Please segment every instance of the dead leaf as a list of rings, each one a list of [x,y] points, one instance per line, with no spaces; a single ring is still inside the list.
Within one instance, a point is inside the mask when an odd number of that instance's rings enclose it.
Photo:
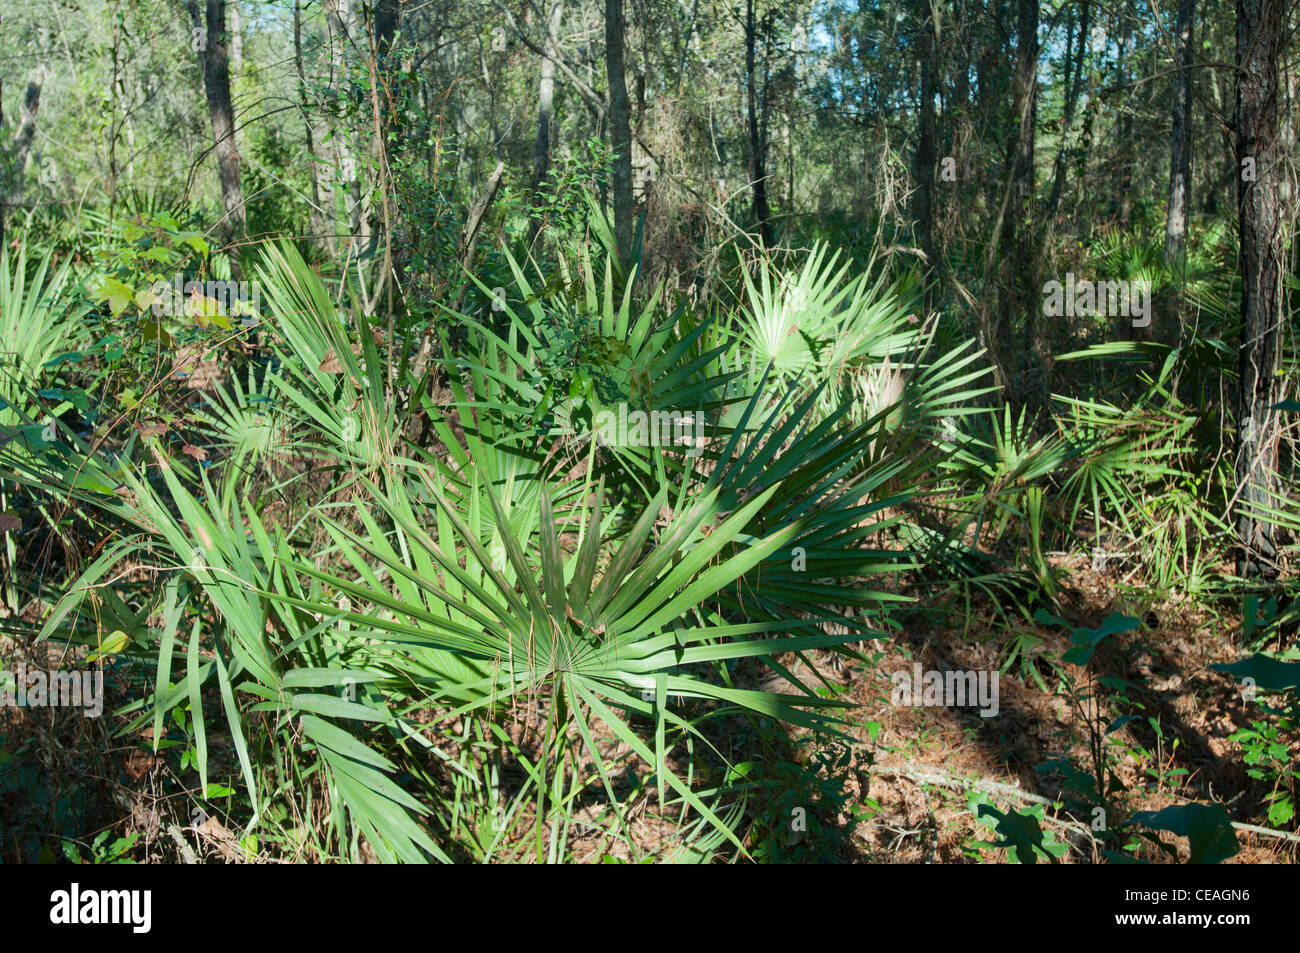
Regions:
[[[156,763],[156,757],[150,753],[140,748],[133,748],[126,755],[124,767],[127,774],[132,778],[138,781],[144,778]]]
[[[147,438],[149,437],[160,436],[164,434],[168,431],[168,425],[164,422],[154,422],[143,426],[138,430],[142,436]]]
[[[193,828],[205,841],[215,847],[225,861],[229,863],[235,863],[250,859],[246,853],[240,849],[239,838],[215,818],[210,816],[205,816],[202,822]]]
[[[207,451],[202,448],[186,443],[182,448],[182,452],[190,456],[198,461],[205,461],[208,457]]]
[[[330,348],[325,357],[320,364],[318,369],[323,372],[329,374],[338,374],[342,372],[342,366],[333,348]]]
[[[11,512],[0,513],[0,532],[8,532],[20,530],[22,527],[22,521],[17,515]]]

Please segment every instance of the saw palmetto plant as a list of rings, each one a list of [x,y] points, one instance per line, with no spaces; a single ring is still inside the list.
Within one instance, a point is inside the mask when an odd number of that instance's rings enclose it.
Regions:
[[[889,402],[865,417],[848,406],[825,411],[827,384],[808,390],[766,373],[741,400],[733,427],[721,418],[721,402],[736,374],[716,370],[726,342],[705,343],[707,325],[690,325],[605,265],[579,260],[580,282],[538,293],[511,259],[525,313],[509,310],[502,332],[460,315],[462,347],[436,361],[442,404],[383,373],[382,335],[322,283],[289,246],[271,246],[262,261],[263,333],[273,360],[228,381],[200,408],[195,422],[216,453],[197,470],[157,435],[113,461],[83,442],[62,448],[70,464],[101,475],[102,488],[64,482],[55,488],[120,528],[113,543],[79,575],[44,621],[44,636],[99,643],[106,631],[126,634],[122,654],[153,664],[153,691],[134,705],[135,723],[159,740],[173,715],[188,727],[200,792],[239,788],[247,834],[304,839],[322,856],[415,860],[521,856],[562,860],[593,836],[639,855],[628,812],[651,809],[681,831],[679,860],[745,852],[745,808],[752,791],[718,727],[734,717],[772,719],[815,732],[834,732],[844,709],[783,659],[817,660],[890,630],[891,578],[911,563],[882,541],[927,462],[924,435]],[[621,399],[645,408],[699,409],[711,419],[696,455],[674,446],[608,446],[554,424],[550,412],[563,396],[598,412]],[[540,379],[535,370],[558,357],[555,314],[589,316],[593,345]],[[124,602],[107,582],[128,558],[150,565],[148,585]],[[9,456],[5,463],[24,486],[52,488],[41,462]],[[314,790],[312,822],[284,820],[289,791]],[[412,442],[403,407],[430,414],[433,444]]]

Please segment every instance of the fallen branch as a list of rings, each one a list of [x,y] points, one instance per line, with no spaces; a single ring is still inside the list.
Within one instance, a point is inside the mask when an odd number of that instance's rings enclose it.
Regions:
[[[919,783],[927,783],[958,790],[977,790],[987,794],[1055,808],[1058,802],[1022,789],[1018,786],[983,778],[961,778],[935,767],[926,765],[877,765],[873,767],[875,773],[904,777]],[[1278,831],[1249,824],[1232,821],[1232,825],[1235,829],[1300,844],[1300,834]],[[1052,818],[1056,823],[1085,832],[1091,839],[1091,830],[1081,822]]]
[[[182,831],[175,823],[167,826],[167,832],[176,844],[178,849],[185,864],[197,864],[198,860],[196,855],[191,847],[185,839]]]

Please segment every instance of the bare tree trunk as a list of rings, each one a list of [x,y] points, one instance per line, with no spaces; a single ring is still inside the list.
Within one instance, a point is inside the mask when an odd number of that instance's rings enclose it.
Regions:
[[[630,109],[625,77],[624,28],[623,0],[605,0],[605,12],[606,62],[610,92],[609,110],[611,145],[614,151],[612,184],[614,196],[615,231],[620,255],[626,263],[631,260],[634,232],[634,217]]]
[[[1277,373],[1281,352],[1283,309],[1283,238],[1278,178],[1283,173],[1279,146],[1278,72],[1283,0],[1237,0],[1237,80],[1235,114],[1240,250],[1242,279],[1238,409],[1239,425],[1235,470],[1238,499],[1235,511],[1241,549],[1237,563],[1238,575],[1249,576],[1271,571],[1275,549],[1272,525],[1251,512],[1254,507],[1273,505],[1277,486],[1278,454],[1278,412],[1272,408],[1281,400],[1281,379]]]
[[[1036,127],[1039,0],[1018,0],[1017,59],[1013,92],[1013,107],[1017,124],[1017,132],[1010,173],[1010,208],[1003,221],[1002,244],[1009,272],[1002,284],[995,326],[1002,340],[1002,353],[1034,354],[1044,372],[1048,347],[1044,339],[1036,277],[1036,259],[1034,218],[1035,194],[1035,133]],[[1024,314],[1029,348],[1010,349],[1011,320],[1016,313]]]
[[[38,69],[29,80],[20,112],[20,124],[10,148],[8,181],[0,181],[0,248],[4,241],[4,215],[6,207],[21,201],[27,165],[35,135],[37,115],[39,110],[41,89],[45,78],[43,71]],[[0,126],[3,122],[3,116],[0,112]]]
[[[747,100],[747,121],[750,144],[750,156],[749,175],[752,186],[752,210],[763,244],[768,247],[773,243],[770,221],[770,210],[767,196],[765,123],[760,125],[755,74],[756,45],[757,41],[754,10],[754,0],[746,0],[745,57]],[[767,88],[763,90],[764,99],[763,108],[766,113]]]
[[[369,245],[369,229],[363,206],[360,176],[360,164],[344,130],[337,127],[331,142],[342,188],[354,249]],[[326,19],[330,35],[331,62],[329,83],[332,97],[337,101],[347,88],[347,49],[356,30],[356,18],[351,0],[324,0]]]
[[[920,125],[916,155],[917,199],[915,211],[920,246],[931,270],[931,282],[927,283],[926,298],[927,312],[931,302],[933,283],[938,277],[939,263],[934,244],[934,197],[936,170],[936,148],[937,130],[935,104],[937,39],[935,18],[932,0],[921,0],[921,17],[919,55],[921,62],[920,105]]]
[[[1063,193],[1066,163],[1066,150],[1080,93],[1083,88],[1083,74],[1090,28],[1090,0],[1083,0],[1077,34],[1077,50],[1073,63],[1073,73],[1067,44],[1065,58],[1065,101],[1061,137],[1055,161],[1052,186],[1044,216],[1048,235],[1052,230],[1052,219],[1056,213]]]
[[[1182,275],[1191,184],[1190,169],[1191,101],[1189,79],[1193,53],[1192,38],[1192,24],[1194,0],[1180,0],[1176,22],[1176,67],[1172,113],[1171,158],[1165,237],[1164,260],[1167,267]]]
[[[239,0],[228,0],[229,40],[230,68],[237,77],[241,73],[243,64],[243,52],[242,19]]]
[[[384,247],[383,281],[387,284],[391,270],[401,275],[404,270],[392,254],[392,232],[396,228],[391,199],[393,140],[393,114],[400,106],[401,91],[398,87],[399,72],[395,68],[393,47],[401,21],[402,0],[377,0],[369,8],[371,15],[367,40],[371,88],[372,133],[370,153],[377,175],[379,210],[370,205],[370,194],[367,195],[366,219],[369,227],[369,239],[366,254],[373,255],[382,236]],[[390,336],[391,341],[391,290],[389,286]]]
[[[395,88],[398,72],[395,66],[394,44],[401,25],[403,0],[376,0],[373,6],[373,26],[376,48],[377,70],[381,83],[380,97],[382,110],[385,155],[391,160],[392,113],[399,104],[397,100],[400,91]]]
[[[245,210],[239,168],[240,157],[236,145],[234,111],[231,97],[228,54],[225,38],[226,0],[206,0],[206,33],[204,47],[200,54],[205,89],[214,139],[225,217],[224,230],[228,241],[244,234],[246,223]],[[191,18],[196,28],[201,26],[197,0],[189,0],[188,5]],[[237,276],[239,271],[236,256],[231,254],[232,272]]]
[[[301,0],[294,0],[293,16],[295,69],[297,74],[299,101],[305,129],[305,142],[310,169],[312,206],[310,214],[313,231],[330,257],[334,257],[334,236],[333,195],[332,188],[322,188],[322,173],[316,150],[316,131],[307,100],[307,85],[302,50]]]
[[[556,67],[554,59],[549,56],[543,56],[540,70],[538,119],[534,153],[534,164],[532,180],[532,192],[534,196],[534,205],[538,203],[537,196],[549,173],[551,154],[552,120]],[[558,33],[562,23],[563,5],[557,1],[550,15],[549,37]]]

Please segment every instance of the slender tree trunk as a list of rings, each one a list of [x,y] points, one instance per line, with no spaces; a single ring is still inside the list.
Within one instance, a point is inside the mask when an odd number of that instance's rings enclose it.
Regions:
[[[1193,54],[1192,27],[1194,0],[1180,0],[1176,22],[1176,65],[1179,71],[1175,76],[1172,112],[1171,158],[1164,255],[1166,267],[1182,275],[1191,185],[1190,168],[1191,105],[1190,86],[1190,69]]]
[[[11,146],[8,164],[9,180],[0,181],[0,247],[4,241],[4,213],[7,206],[21,202],[27,166],[36,131],[36,124],[45,72],[38,69],[28,83],[20,110],[20,122]],[[0,125],[4,119],[0,112]]]
[[[1013,107],[1017,124],[1010,179],[1010,206],[1004,218],[1002,241],[1008,265],[1008,274],[1002,283],[998,314],[994,318],[1002,340],[1004,354],[1034,354],[1044,372],[1048,348],[1041,324],[1041,302],[1036,280],[1035,215],[1035,134],[1036,128],[1039,0],[1018,0],[1017,59],[1013,90]],[[1011,348],[1012,315],[1024,314],[1029,348]]]
[[[917,184],[915,213],[919,243],[931,272],[931,282],[927,283],[927,311],[930,306],[933,281],[937,279],[939,262],[934,245],[934,196],[936,172],[936,150],[937,128],[935,107],[937,38],[935,17],[932,0],[921,0],[921,16],[919,52],[921,63],[920,101],[920,125],[915,159]]]
[[[297,75],[299,100],[305,131],[305,142],[309,166],[312,208],[310,214],[313,231],[330,257],[334,258],[334,239],[333,192],[322,180],[321,164],[318,160],[316,148],[316,128],[311,116],[307,95],[307,85],[302,50],[301,0],[294,0],[293,16],[295,69]]]
[[[373,6],[373,27],[375,40],[377,73],[381,82],[380,98],[382,125],[384,134],[382,143],[386,159],[391,161],[392,145],[392,119],[395,109],[400,108],[400,91],[396,87],[399,75],[393,47],[401,24],[404,0],[376,0]]]
[[[237,77],[241,73],[243,64],[243,52],[242,19],[239,0],[228,0],[229,40],[230,68]]]
[[[1118,141],[1121,145],[1118,154],[1118,161],[1115,165],[1115,180],[1114,189],[1119,198],[1119,225],[1123,228],[1128,228],[1132,218],[1133,200],[1132,189],[1134,168],[1135,164],[1133,150],[1123,148],[1122,144],[1133,143],[1133,118],[1130,111],[1123,111],[1120,116],[1118,124]],[[1130,75],[1127,68],[1128,52],[1128,37],[1121,37],[1118,46],[1116,77],[1116,83],[1121,86],[1127,83]]]
[[[225,216],[225,233],[228,241],[244,234],[246,223],[245,210],[239,168],[240,157],[237,150],[234,111],[231,97],[228,52],[226,44],[226,0],[206,0],[206,32],[204,48],[200,54],[205,90],[213,133]],[[190,16],[196,27],[200,26],[197,0],[189,0]],[[237,256],[231,255],[233,273],[238,273]]]
[[[534,164],[532,180],[532,190],[535,204],[541,187],[549,176],[551,154],[552,120],[556,70],[555,61],[549,56],[543,56],[540,69],[538,122],[534,151]],[[551,13],[549,36],[557,34],[561,26],[563,14],[563,4],[557,1]]]
[[[1275,504],[1278,466],[1278,412],[1272,408],[1281,398],[1281,378],[1277,375],[1281,353],[1283,308],[1283,244],[1279,177],[1283,172],[1279,145],[1278,74],[1283,0],[1236,0],[1237,78],[1235,114],[1240,249],[1242,326],[1239,357],[1238,436],[1235,469],[1238,499],[1236,513],[1241,550],[1237,565],[1239,575],[1248,576],[1270,571],[1275,551],[1272,525],[1252,513],[1252,508]]]
[[[383,281],[388,288],[391,323],[391,304],[390,267],[400,275],[404,270],[392,254],[392,232],[396,227],[391,200],[394,114],[400,107],[401,91],[398,87],[399,76],[393,48],[401,20],[402,0],[377,0],[366,8],[370,14],[367,36],[372,128],[370,158],[376,171],[378,210],[372,203],[373,192],[367,191],[364,215],[370,234],[364,255],[374,255],[382,237],[384,245]]]
[[[616,237],[620,255],[625,262],[630,262],[635,231],[634,218],[630,107],[625,78],[624,27],[623,0],[605,0],[605,15],[606,62],[610,91],[609,104],[610,140],[614,153],[612,182]]]
[[[772,242],[766,175],[766,145],[764,130],[760,124],[758,100],[755,75],[756,71],[756,45],[757,41],[754,10],[754,0],[746,0],[745,57],[747,95],[747,121],[750,143],[750,155],[749,176],[752,183],[752,210],[764,246],[770,246]],[[763,89],[765,112],[767,89]]]
[[[332,139],[332,147],[341,186],[354,248],[368,246],[369,231],[363,207],[360,173],[360,163],[343,129],[337,128]],[[351,0],[323,0],[330,37],[331,62],[329,84],[332,98],[337,102],[347,88],[347,50],[356,31],[356,19]]]
[[[1077,37],[1077,50],[1073,62],[1074,66],[1072,72],[1067,43],[1065,82],[1065,101],[1061,137],[1055,161],[1052,186],[1045,212],[1048,235],[1051,231],[1051,219],[1055,216],[1063,193],[1066,167],[1066,151],[1080,94],[1083,88],[1083,74],[1086,61],[1087,47],[1090,29],[1090,0],[1083,0],[1080,9],[1080,18]]]

